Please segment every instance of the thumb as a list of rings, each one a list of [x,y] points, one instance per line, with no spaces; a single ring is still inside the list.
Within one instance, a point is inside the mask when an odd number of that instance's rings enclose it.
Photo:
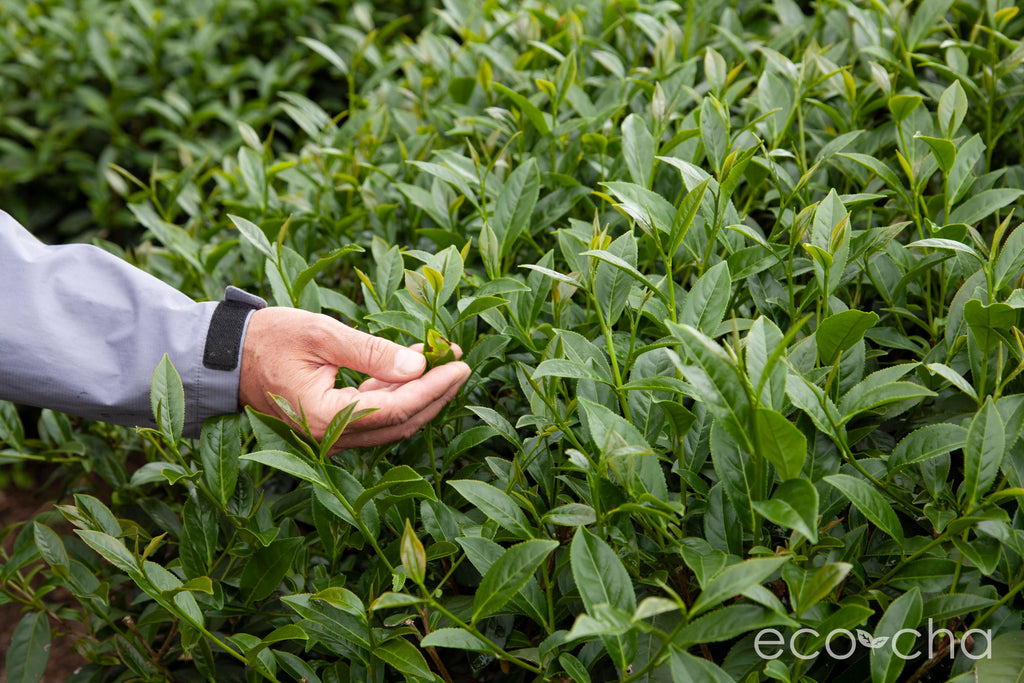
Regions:
[[[354,329],[329,317],[328,334],[322,338],[323,347],[317,350],[324,360],[368,375],[386,382],[406,382],[422,375],[426,365],[426,360],[423,354],[383,338],[374,336]]]

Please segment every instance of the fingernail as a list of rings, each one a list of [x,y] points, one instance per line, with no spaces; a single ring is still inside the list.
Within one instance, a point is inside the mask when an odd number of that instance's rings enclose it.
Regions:
[[[425,357],[421,354],[409,349],[400,349],[395,356],[395,370],[402,375],[409,375],[421,373],[424,367],[425,361]]]

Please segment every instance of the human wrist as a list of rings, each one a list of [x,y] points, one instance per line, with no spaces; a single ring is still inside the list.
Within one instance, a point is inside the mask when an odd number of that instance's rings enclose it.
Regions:
[[[242,339],[239,364],[240,368],[238,388],[238,399],[240,407],[257,406],[262,392],[260,386],[259,375],[257,371],[260,363],[260,354],[261,340],[265,331],[263,320],[266,314],[257,309],[249,315]]]

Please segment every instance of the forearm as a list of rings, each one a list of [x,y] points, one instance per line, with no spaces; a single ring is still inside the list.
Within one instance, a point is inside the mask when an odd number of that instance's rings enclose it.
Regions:
[[[100,249],[87,245],[45,246],[4,213],[0,211],[0,398],[118,424],[145,426],[154,424],[149,401],[149,383],[154,369],[166,352],[181,376],[186,395],[186,435],[197,435],[206,417],[238,410],[239,365],[229,370],[212,369],[203,365],[204,350],[216,302],[197,303],[167,284]]]

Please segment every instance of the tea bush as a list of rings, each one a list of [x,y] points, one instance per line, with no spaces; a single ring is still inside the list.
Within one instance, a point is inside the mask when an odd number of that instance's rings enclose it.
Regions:
[[[387,18],[398,18],[383,2],[372,18],[366,5],[354,8],[348,1],[277,0],[255,3],[244,0],[203,0],[170,2],[87,0],[73,4],[50,0],[5,2],[0,13],[0,148],[5,162],[0,172],[0,199],[6,209],[37,229],[66,239],[84,230],[129,240],[134,222],[117,193],[125,188],[124,171],[143,176],[180,169],[196,158],[219,159],[237,147],[239,121],[260,128],[274,124],[279,149],[288,149],[296,129],[281,117],[280,91],[303,91],[330,109],[344,109],[346,90],[329,78],[330,64],[309,49],[312,40],[332,40],[327,27],[338,20],[372,30],[374,20],[384,21],[376,31],[386,34],[408,24],[409,16],[385,26]],[[332,39],[358,40],[359,29],[335,25]]]
[[[88,630],[77,646],[90,662],[73,680],[540,681],[1010,681],[1024,670],[1023,380],[1024,231],[1013,217],[1024,197],[1024,18],[1011,0],[692,2],[443,1],[406,22],[385,8],[282,1],[249,18],[240,0],[152,8],[139,1],[105,4],[106,29],[52,34],[49,25],[81,14],[54,4],[4,3],[15,90],[75,55],[81,65],[22,101],[4,101],[5,151],[4,178],[47,193],[52,184],[83,189],[89,202],[88,237],[124,203],[139,226],[126,256],[196,298],[216,298],[228,282],[284,305],[320,311],[404,344],[442,337],[460,344],[474,372],[463,393],[416,437],[391,446],[325,454],[353,414],[343,411],[324,443],[255,412],[209,420],[199,440],[181,439],[181,382],[167,363],[153,375],[159,430],[126,430],[43,412],[32,426],[8,403],[0,409],[4,457],[62,463],[58,508],[8,532],[17,535],[0,571],[5,599],[26,605],[7,658],[10,681],[37,677],[51,630],[77,620]],[[74,100],[87,111],[56,131],[38,128],[42,108]],[[38,60],[16,39],[34,26],[40,35]],[[57,586],[77,598],[73,607],[49,600]],[[774,628],[783,644],[758,638]]]

